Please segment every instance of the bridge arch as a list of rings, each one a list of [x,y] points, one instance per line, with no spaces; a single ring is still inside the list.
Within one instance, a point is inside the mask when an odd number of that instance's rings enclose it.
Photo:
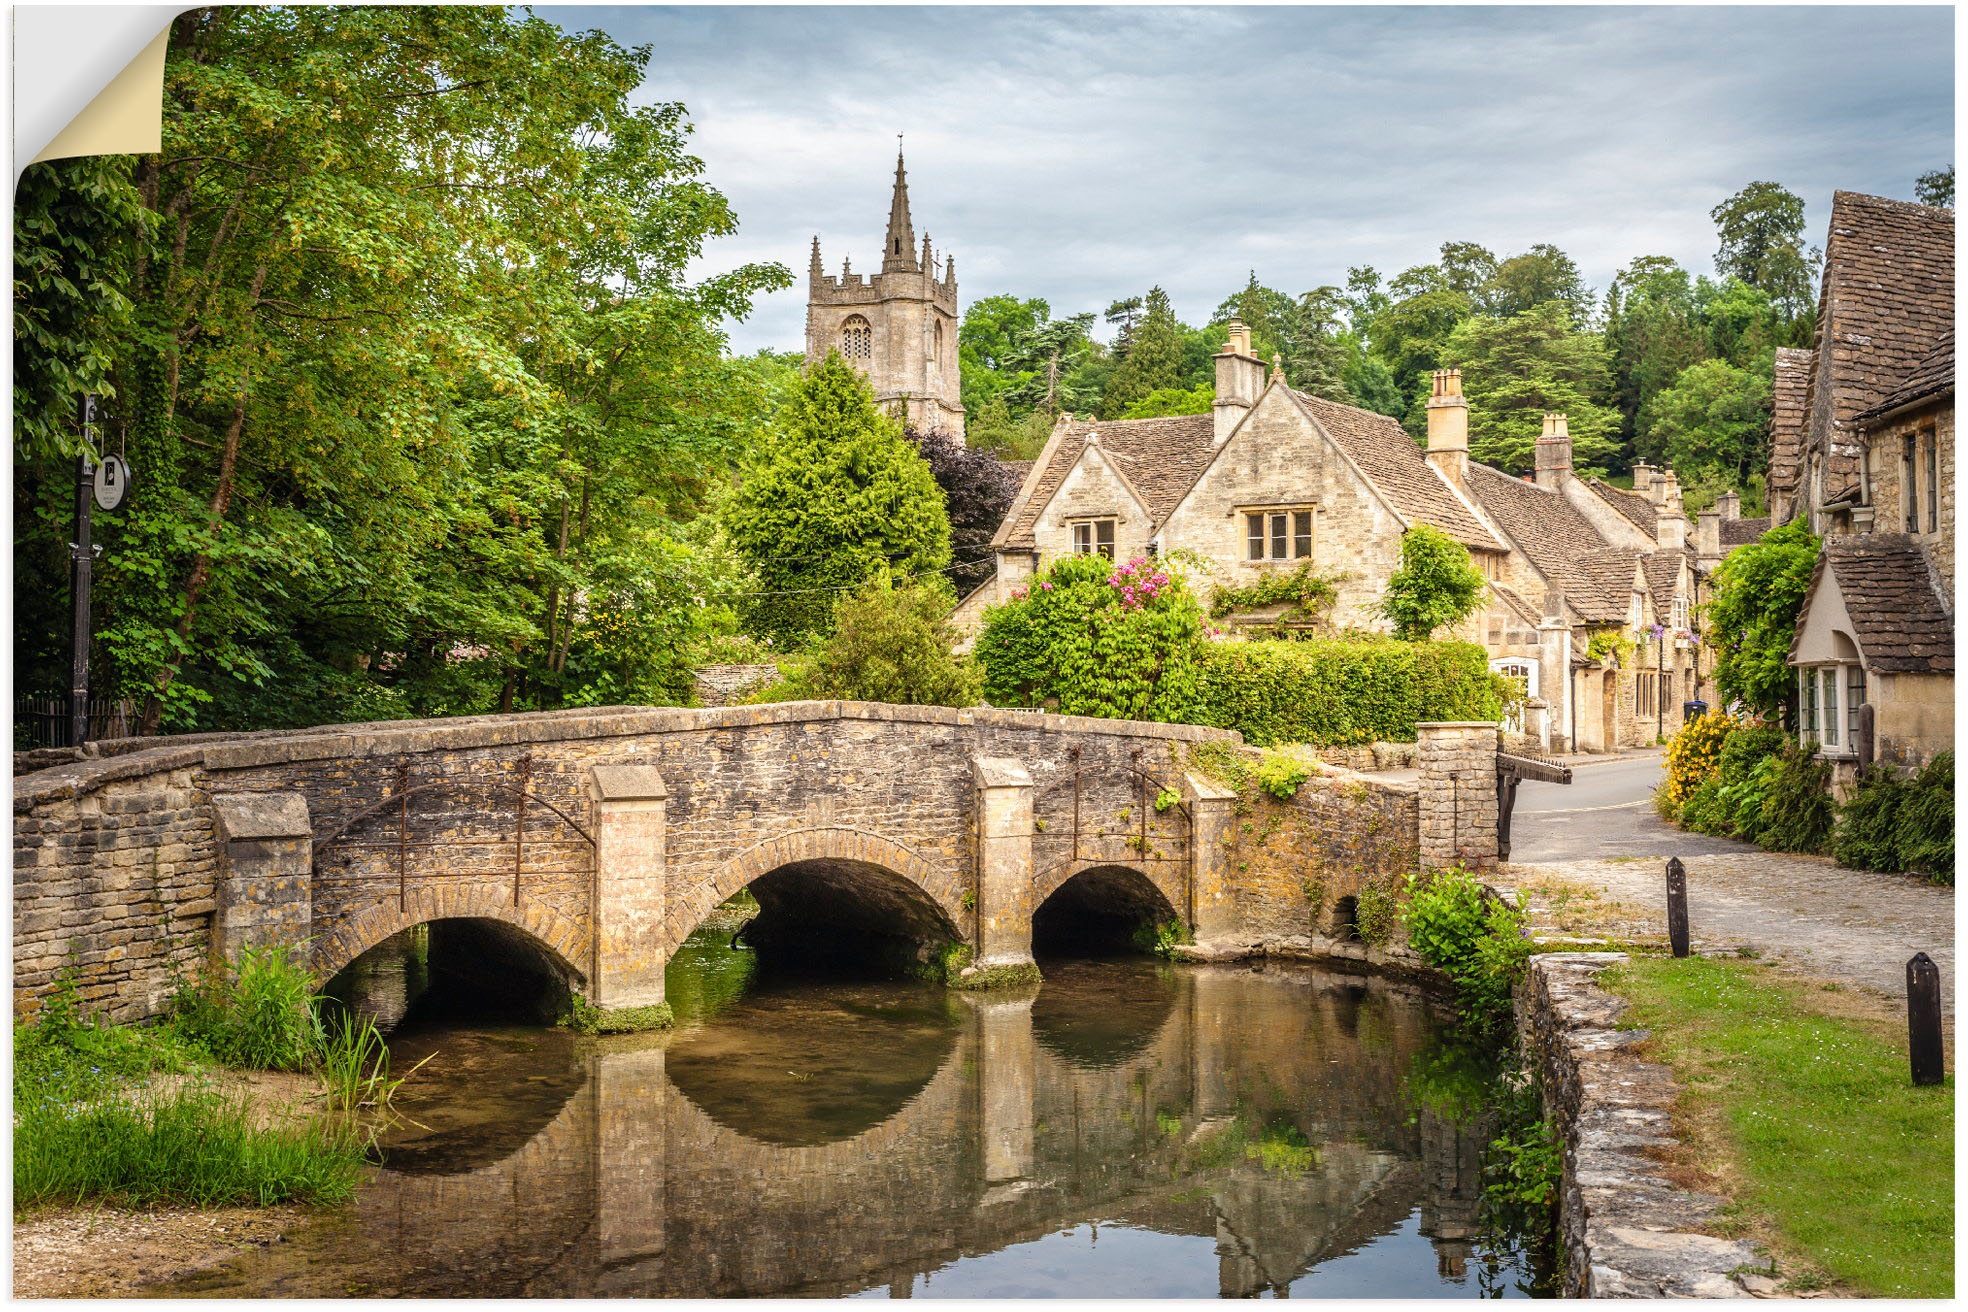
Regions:
[[[866,934],[889,930],[897,942],[910,941],[919,956],[945,941],[969,941],[971,914],[962,906],[961,876],[912,848],[870,832],[846,826],[819,826],[775,834],[729,859],[678,904],[671,918],[670,953],[720,904],[747,887],[759,899],[761,912],[746,936],[756,945],[789,947],[799,930],[790,921],[837,911],[846,918],[841,928]]]
[[[401,931],[417,925],[440,920],[470,920],[495,921],[520,931],[546,952],[571,985],[579,986],[587,983],[588,937],[575,923],[544,904],[524,900],[515,908],[507,898],[489,889],[426,887],[409,889],[401,905],[387,902],[340,921],[331,932],[316,939],[311,961],[318,979],[330,980],[363,953]]]
[[[1173,919],[1188,925],[1186,881],[1156,874],[1133,864],[1095,861],[1059,864],[1035,881],[1033,892],[1032,937],[1034,954],[1039,956],[1096,955],[1126,951],[1139,945],[1137,934]]]

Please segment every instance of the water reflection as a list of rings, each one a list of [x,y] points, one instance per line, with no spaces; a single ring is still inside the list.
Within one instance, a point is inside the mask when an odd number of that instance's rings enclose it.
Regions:
[[[1437,1069],[1442,1037],[1423,1002],[1397,985],[1301,969],[1163,968],[1144,962],[1059,963],[1032,993],[963,995],[906,983],[718,984],[732,964],[705,952],[692,1019],[671,1036],[576,1040],[548,1031],[474,1029],[406,1036],[403,1053],[440,1052],[406,1108],[419,1122],[388,1137],[388,1164],[351,1208],[233,1266],[157,1293],[302,1297],[351,1295],[605,1296],[1286,1294],[1469,1295],[1513,1285],[1523,1259],[1504,1250],[1472,1281],[1484,1124],[1459,1103],[1454,1070]]]

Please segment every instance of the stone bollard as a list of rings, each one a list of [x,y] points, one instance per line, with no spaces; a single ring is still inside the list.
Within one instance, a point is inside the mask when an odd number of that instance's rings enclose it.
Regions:
[[[1418,723],[1419,819],[1418,848],[1423,869],[1439,869],[1461,864],[1475,871],[1493,870],[1498,864],[1497,724],[1486,721]]]

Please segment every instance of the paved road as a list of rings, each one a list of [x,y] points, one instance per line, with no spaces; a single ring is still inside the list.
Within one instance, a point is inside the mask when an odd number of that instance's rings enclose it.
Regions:
[[[1852,983],[1894,998],[1904,998],[1904,964],[1915,951],[1926,951],[1941,967],[1950,1016],[1953,996],[1953,891],[1914,877],[1848,870],[1825,858],[1765,852],[1748,844],[1675,830],[1656,816],[1649,797],[1660,774],[1659,754],[1574,767],[1574,785],[1522,784],[1513,822],[1513,856],[1498,884],[1525,889],[1542,932],[1653,938],[1662,936],[1665,911],[1664,862],[1679,855],[1687,865],[1692,935],[1698,950],[1745,947],[1823,977]]]

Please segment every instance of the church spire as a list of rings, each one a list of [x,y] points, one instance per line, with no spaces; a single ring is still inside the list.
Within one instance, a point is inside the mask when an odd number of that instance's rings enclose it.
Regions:
[[[882,273],[913,272],[918,269],[913,248],[915,241],[908,200],[906,175],[903,157],[898,137],[898,152],[890,216],[885,244]]]

